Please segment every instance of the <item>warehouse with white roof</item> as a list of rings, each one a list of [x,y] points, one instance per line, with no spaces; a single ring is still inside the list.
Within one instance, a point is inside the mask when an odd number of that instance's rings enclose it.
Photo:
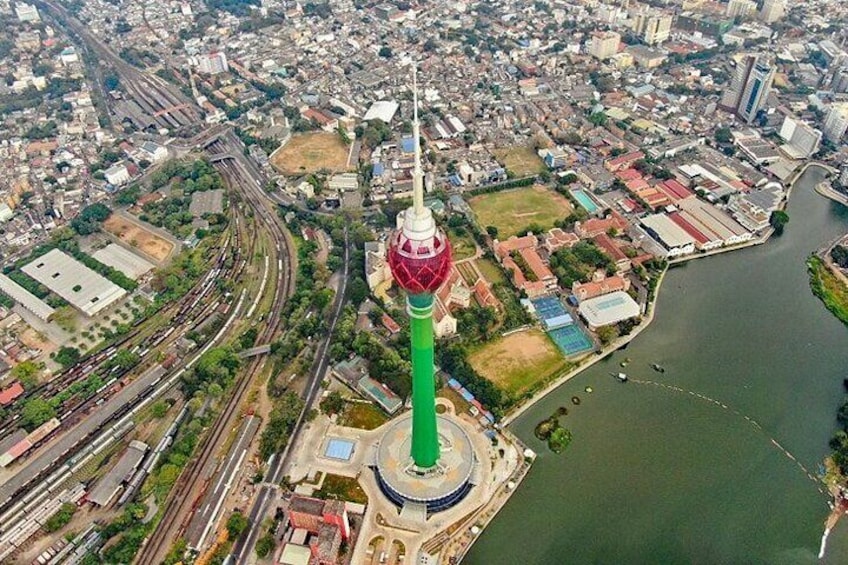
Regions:
[[[22,267],[22,271],[68,302],[87,316],[93,316],[117,302],[126,295],[126,291],[105,278],[72,257],[56,248]]]
[[[110,244],[92,254],[92,257],[98,261],[122,273],[133,280],[137,280],[142,276],[153,269],[154,265],[145,259],[115,243]]]
[[[630,295],[623,291],[617,291],[612,293],[594,298],[581,301],[579,307],[579,313],[587,323],[590,329],[594,331],[601,327],[616,323],[639,316],[641,312],[639,305]]]
[[[0,290],[10,298],[34,314],[43,321],[47,321],[51,315],[56,311],[53,308],[31,293],[4,274],[0,274]]]
[[[663,245],[667,252],[667,257],[674,257],[695,252],[695,239],[679,226],[665,214],[655,214],[641,218],[641,224],[653,238]]]

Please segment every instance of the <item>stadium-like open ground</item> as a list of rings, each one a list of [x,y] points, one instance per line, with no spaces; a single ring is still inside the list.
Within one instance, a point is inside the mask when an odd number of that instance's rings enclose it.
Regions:
[[[529,187],[474,196],[468,201],[481,227],[494,226],[498,229],[498,238],[503,240],[513,235],[517,235],[531,224],[536,224],[546,230],[553,227],[555,221],[566,217],[572,213],[573,207],[568,199],[545,187],[538,185]]]
[[[140,223],[124,217],[114,212],[103,224],[104,229],[118,238],[125,243],[137,249],[160,264],[169,258],[175,247],[174,243],[146,228]]]
[[[555,344],[541,330],[531,329],[494,340],[472,353],[469,360],[478,373],[496,384],[513,397],[519,397],[542,383],[547,382],[551,376],[562,372],[568,364]]]
[[[338,134],[325,132],[316,132],[296,135],[292,136],[290,140],[271,155],[270,160],[272,166],[284,174],[291,175],[317,172],[323,170],[327,170],[331,172],[343,172],[348,170],[348,158],[350,147],[343,142]]]
[[[495,150],[494,154],[500,163],[502,163],[507,170],[512,172],[519,177],[534,175],[546,170],[546,167],[542,160],[532,148],[527,146],[514,146]]]

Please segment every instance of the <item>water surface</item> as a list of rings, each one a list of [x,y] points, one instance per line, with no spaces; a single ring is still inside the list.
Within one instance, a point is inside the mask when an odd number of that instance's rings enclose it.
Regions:
[[[671,270],[663,282],[654,323],[625,349],[591,368],[538,403],[514,423],[511,429],[541,455],[517,493],[482,535],[464,562],[470,564],[558,565],[568,563],[815,563],[829,501],[801,467],[815,475],[828,451],[827,442],[836,427],[835,414],[843,395],[842,379],[848,376],[848,329],[835,319],[809,291],[804,258],[823,244],[848,230],[848,210],[812,191],[823,172],[811,168],[795,186],[788,209],[790,221],[785,233],[764,245],[690,262]],[[562,422],[574,432],[574,441],[563,455],[554,455],[533,437],[533,427],[563,404],[570,410]],[[848,523],[846,519],[831,537],[829,561],[848,564]],[[632,360],[626,370],[633,380],[651,381],[683,389],[682,393],[652,384],[618,383],[609,375],[626,356]],[[648,364],[656,362],[667,368],[664,374],[655,373]],[[719,404],[688,394],[688,390],[716,400]],[[582,397],[579,407],[571,404],[573,394]],[[784,447],[799,463],[789,458],[773,441]],[[595,389],[592,395],[582,391],[589,384]]]

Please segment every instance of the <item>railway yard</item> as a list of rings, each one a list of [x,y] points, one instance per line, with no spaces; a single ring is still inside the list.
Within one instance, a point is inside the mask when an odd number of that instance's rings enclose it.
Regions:
[[[208,271],[183,298],[163,308],[148,321],[139,321],[128,334],[14,400],[0,429],[0,441],[19,440],[20,447],[2,462],[5,468],[0,471],[0,561],[14,560],[26,553],[35,534],[43,527],[45,519],[64,503],[84,503],[93,464],[125,442],[140,418],[156,399],[176,395],[180,379],[210,349],[227,342],[238,332],[254,324],[260,328],[254,345],[269,344],[279,331],[282,308],[294,291],[293,277],[296,266],[291,240],[274,206],[262,192],[262,175],[243,160],[239,141],[226,131],[206,141],[205,151],[240,202],[230,207],[231,224],[218,244],[207,248]],[[241,467],[248,446],[255,440],[262,420],[246,415],[245,394],[266,373],[264,355],[247,359],[212,423],[161,509],[159,520],[138,554],[137,563],[161,563],[175,540],[187,536],[197,552],[213,543],[219,532],[215,521],[223,516],[221,504]],[[27,435],[20,425],[20,409],[29,397],[52,398],[93,374],[107,375],[105,383],[90,397],[62,404],[61,414]],[[130,476],[115,506],[120,508],[131,501],[175,437],[186,412],[184,408]],[[44,563],[72,563],[74,555],[84,555],[83,547],[96,547],[101,540],[91,533],[53,550]],[[216,334],[188,354],[177,346],[189,334],[216,316],[223,320]],[[112,365],[120,351],[131,351],[139,361],[130,368]],[[190,518],[199,509],[211,519],[200,526]],[[223,291],[219,281],[228,281],[233,292]],[[230,445],[231,430],[241,430],[236,440]],[[316,390],[313,382],[308,394],[314,399]],[[280,464],[268,476],[279,475]]]

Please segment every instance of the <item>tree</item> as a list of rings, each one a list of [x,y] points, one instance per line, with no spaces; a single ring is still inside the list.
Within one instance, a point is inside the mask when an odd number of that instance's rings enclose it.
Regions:
[[[385,59],[391,58],[393,53],[391,48],[387,46],[384,46],[380,48],[379,53],[378,53],[380,57],[387,58]]]
[[[486,226],[485,230],[486,230],[487,234],[494,239],[498,238],[498,234],[499,232],[497,226],[493,226],[489,225],[491,226]]]
[[[362,278],[356,277],[351,282],[349,286],[349,294],[351,303],[357,306],[363,302],[367,298],[369,291],[367,284]]]
[[[727,144],[732,142],[733,138],[730,128],[723,127],[716,130],[714,134],[714,137],[717,142],[721,144]]]
[[[37,383],[37,378],[39,373],[44,370],[44,363],[37,363],[31,360],[27,360],[20,363],[11,370],[12,377],[18,380],[25,389],[33,388]]]
[[[258,539],[255,548],[256,553],[258,557],[263,558],[270,554],[276,546],[276,540],[272,534],[267,534]]]
[[[613,326],[604,326],[599,328],[596,332],[599,339],[603,345],[606,345],[613,341],[618,335],[617,327]]]
[[[49,420],[55,417],[55,410],[48,401],[42,398],[32,398],[25,403],[22,410],[21,421],[21,425],[25,428],[31,431]]]
[[[769,223],[774,229],[776,235],[781,235],[783,232],[785,227],[789,222],[789,216],[785,211],[781,210],[776,210],[771,213]]]
[[[248,519],[239,511],[234,511],[227,520],[226,526],[230,539],[236,540],[249,525]]]
[[[60,364],[65,368],[72,366],[81,358],[81,354],[79,350],[73,347],[63,346],[54,354],[54,360]]]
[[[343,410],[345,402],[341,394],[337,391],[331,391],[326,397],[322,399],[319,405],[322,412],[328,415],[337,414]]]
[[[111,210],[105,205],[101,203],[90,205],[83,209],[77,217],[72,220],[71,225],[74,230],[80,235],[88,235],[99,231],[101,225],[111,214]]]
[[[602,126],[606,125],[607,121],[607,115],[603,112],[597,112],[593,114],[589,117],[589,122],[596,126]]]
[[[836,245],[831,252],[831,256],[834,262],[839,266],[844,269],[848,269],[848,248],[842,245]]]

